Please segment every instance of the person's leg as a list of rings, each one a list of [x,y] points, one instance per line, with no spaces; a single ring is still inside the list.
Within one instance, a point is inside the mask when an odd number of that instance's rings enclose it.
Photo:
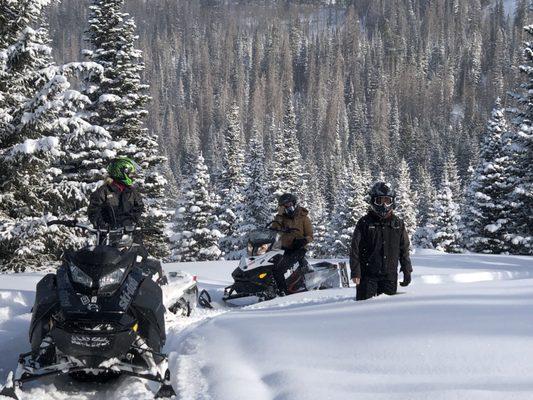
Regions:
[[[297,250],[286,250],[282,258],[274,268],[273,272],[275,280],[279,290],[284,293],[288,295],[288,289],[286,280],[284,276],[288,269],[301,260],[304,259],[306,251],[305,249],[299,249]]]
[[[377,295],[377,281],[373,279],[369,278],[362,278],[359,284],[356,289],[356,301],[368,299]]]
[[[383,293],[389,295],[393,295],[397,293],[397,280],[383,279],[384,280],[379,280],[378,285],[378,290],[377,288],[378,294],[379,294]]]
[[[287,295],[288,291],[287,284],[284,275],[290,266],[287,259],[284,255],[277,264],[273,267],[273,275],[277,285],[278,291]]]

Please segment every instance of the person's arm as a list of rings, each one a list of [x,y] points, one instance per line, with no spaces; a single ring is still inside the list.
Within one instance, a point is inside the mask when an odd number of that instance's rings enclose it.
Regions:
[[[402,233],[400,239],[400,267],[401,265],[400,271],[405,273],[406,271],[409,275],[413,271],[411,262],[410,257],[410,245],[409,236],[405,227],[405,225],[403,225]]]
[[[145,209],[141,194],[139,192],[135,191],[134,198],[133,197],[134,202],[133,206],[131,210],[131,217],[133,221],[137,224],[139,223],[141,216]]]
[[[313,229],[311,221],[309,217],[307,216],[305,216],[304,223],[304,236],[307,242],[308,243],[314,242],[312,241],[314,240],[313,233]]]
[[[105,204],[105,194],[103,188],[99,188],[93,192],[90,197],[90,202],[87,211],[89,220],[96,228],[105,226],[106,224],[103,217],[102,211]]]
[[[362,225],[361,220],[359,220],[354,230],[351,243],[350,256],[350,263],[351,277],[353,281],[357,284],[359,283],[361,277],[360,254],[360,245],[362,234]]]

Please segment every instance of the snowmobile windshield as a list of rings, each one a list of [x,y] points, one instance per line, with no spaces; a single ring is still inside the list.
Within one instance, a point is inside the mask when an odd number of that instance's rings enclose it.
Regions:
[[[268,230],[257,230],[253,231],[249,234],[248,245],[247,250],[248,256],[259,256],[264,255],[268,251],[276,239],[276,232]]]
[[[255,247],[260,246],[264,244],[271,244],[275,242],[276,238],[276,232],[269,230],[255,230],[250,233],[248,239],[249,243]]]

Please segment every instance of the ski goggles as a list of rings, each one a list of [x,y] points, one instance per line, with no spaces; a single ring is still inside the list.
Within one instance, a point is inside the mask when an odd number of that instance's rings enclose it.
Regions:
[[[388,206],[392,204],[393,202],[393,198],[389,196],[378,196],[374,198],[374,204],[379,205],[383,205]]]

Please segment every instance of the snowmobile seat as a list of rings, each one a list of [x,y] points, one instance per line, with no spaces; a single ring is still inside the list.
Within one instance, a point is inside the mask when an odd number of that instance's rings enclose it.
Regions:
[[[323,268],[332,269],[337,269],[337,264],[325,261],[320,261],[322,262],[315,263],[310,266],[311,269],[325,269]]]

